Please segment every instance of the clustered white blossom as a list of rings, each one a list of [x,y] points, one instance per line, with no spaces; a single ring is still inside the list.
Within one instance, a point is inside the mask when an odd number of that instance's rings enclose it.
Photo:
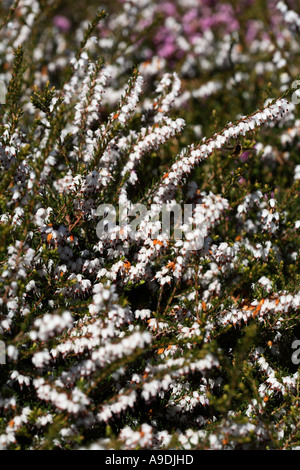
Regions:
[[[300,27],[300,17],[298,13],[288,8],[288,6],[283,1],[279,1],[276,6],[276,7],[282,14],[285,22],[293,29],[299,29]]]

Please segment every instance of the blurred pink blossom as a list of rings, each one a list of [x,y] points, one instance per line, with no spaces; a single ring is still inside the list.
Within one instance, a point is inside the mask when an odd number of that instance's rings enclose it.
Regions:
[[[53,24],[59,29],[64,32],[66,32],[70,31],[71,27],[71,21],[66,17],[62,15],[56,15],[53,20]]]

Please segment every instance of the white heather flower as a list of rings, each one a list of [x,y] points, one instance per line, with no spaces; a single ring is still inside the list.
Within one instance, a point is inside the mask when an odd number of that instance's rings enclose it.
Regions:
[[[32,358],[32,362],[36,368],[42,368],[46,365],[51,361],[51,357],[49,351],[46,350],[45,350],[34,353]]]
[[[277,9],[282,13],[284,21],[293,29],[295,29],[300,28],[300,17],[297,12],[288,9],[287,5],[282,1],[279,1],[276,6]]]
[[[300,165],[296,165],[295,167],[294,174],[294,180],[296,180],[300,179]]]
[[[258,284],[259,283],[265,288],[267,292],[271,292],[273,289],[273,282],[268,278],[264,276],[263,276],[258,280]]]
[[[64,330],[71,327],[73,322],[73,318],[69,311],[64,311],[61,315],[57,314],[46,314],[42,317],[35,320],[34,325],[35,329],[30,331],[29,334],[32,340],[34,341],[37,339],[44,341],[58,333],[60,333]]]
[[[19,353],[18,349],[14,346],[13,345],[9,345],[6,349],[6,351],[7,357],[14,361],[16,361],[18,358]]]
[[[50,423],[50,425],[53,421],[53,415],[49,413],[48,414],[38,417],[35,423],[37,426],[37,427],[41,428],[45,426]]]
[[[121,124],[125,124],[128,119],[129,119],[130,115],[133,111],[137,104],[141,93],[142,91],[142,86],[144,81],[142,76],[138,75],[135,82],[133,87],[129,95],[125,98],[125,102],[121,106],[121,108],[118,116],[117,117],[119,121]]]
[[[140,310],[136,310],[135,312],[135,316],[137,319],[140,318],[143,320],[147,318],[150,318],[151,314],[151,310],[147,309],[144,309]]]

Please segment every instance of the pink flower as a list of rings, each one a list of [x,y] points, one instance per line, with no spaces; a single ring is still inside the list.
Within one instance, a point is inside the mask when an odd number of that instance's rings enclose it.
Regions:
[[[165,43],[158,51],[158,55],[163,58],[167,58],[171,56],[175,53],[176,49],[176,48],[175,44],[171,43]]]
[[[244,163],[248,161],[249,160],[250,152],[248,151],[246,151],[242,153],[239,158],[240,158],[240,160]]]
[[[167,2],[162,5],[162,8],[164,12],[168,16],[174,16],[176,12],[176,7],[171,3],[173,2]]]
[[[67,17],[60,15],[56,15],[53,20],[53,24],[59,29],[64,32],[66,32],[70,31],[71,27],[71,23],[69,19]]]

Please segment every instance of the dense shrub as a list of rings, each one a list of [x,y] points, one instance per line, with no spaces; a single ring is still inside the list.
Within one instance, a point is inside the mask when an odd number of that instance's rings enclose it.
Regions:
[[[2,2],[0,34],[0,81],[8,88],[0,109],[0,241],[0,331],[2,362],[0,366],[0,448],[7,449],[290,449],[299,446],[299,386],[297,340],[300,334],[299,311],[299,230],[300,128],[298,98],[300,20],[296,2],[195,0],[174,1],[128,0],[121,2],[79,2],[75,13],[72,3],[52,0],[19,0]],[[120,222],[101,231],[102,223],[115,214]],[[189,217],[178,219],[175,208],[190,208]],[[162,213],[171,218],[170,233],[164,229]],[[134,216],[139,216],[137,231],[132,233]],[[148,212],[137,212],[140,203]]]

